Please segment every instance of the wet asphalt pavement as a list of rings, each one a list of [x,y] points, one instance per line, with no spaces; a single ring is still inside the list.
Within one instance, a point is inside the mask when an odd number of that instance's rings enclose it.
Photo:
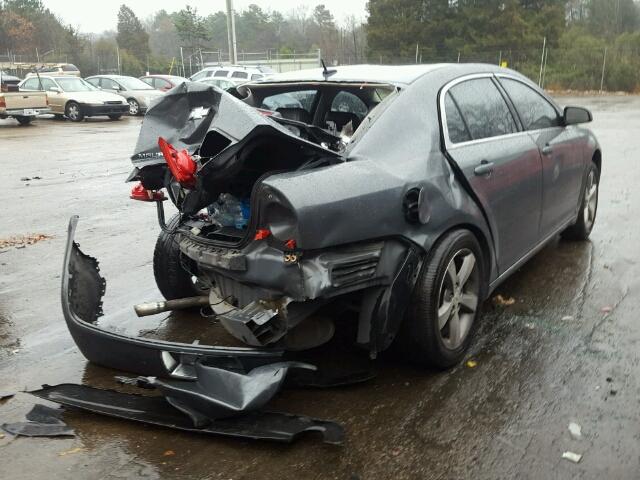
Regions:
[[[343,447],[328,446],[311,437],[289,446],[186,434],[79,412],[68,412],[64,418],[77,431],[74,439],[0,437],[1,478],[164,478],[231,479],[254,478],[419,479],[574,478],[638,478],[640,474],[640,325],[638,318],[640,287],[637,262],[640,258],[640,168],[637,155],[640,145],[640,97],[560,97],[561,104],[581,104],[594,110],[593,128],[604,150],[598,219],[589,243],[554,241],[495,292],[516,302],[511,306],[486,302],[480,330],[468,358],[474,361],[444,373],[419,370],[387,354],[377,361],[378,377],[367,384],[334,390],[286,390],[273,402],[273,408],[342,422],[348,435]],[[18,392],[48,384],[79,382],[114,389],[113,371],[88,364],[76,348],[65,327],[59,301],[60,273],[68,218],[73,214],[80,215],[77,239],[84,251],[98,258],[107,281],[104,322],[131,333],[140,330],[163,337],[202,338],[202,320],[177,316],[142,320],[134,318],[132,304],[159,298],[152,276],[152,251],[158,230],[153,206],[128,200],[130,185],[124,183],[141,120],[128,118],[115,122],[94,119],[79,124],[42,118],[31,127],[18,127],[14,120],[0,121],[0,157],[3,187],[0,191],[0,241],[21,234],[45,234],[53,237],[22,248],[0,246],[0,391]],[[0,406],[0,423],[19,421],[38,399],[21,392]],[[582,439],[572,439],[567,427],[571,421],[582,425]],[[584,455],[577,465],[561,458],[566,450]]]

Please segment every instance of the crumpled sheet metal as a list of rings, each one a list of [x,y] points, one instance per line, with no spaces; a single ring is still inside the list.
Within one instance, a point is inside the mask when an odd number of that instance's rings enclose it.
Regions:
[[[195,365],[196,380],[170,380],[150,379],[149,383],[157,388],[173,406],[195,418],[200,414],[203,418],[218,419],[236,416],[245,412],[255,411],[266,405],[280,389],[290,368],[300,368],[310,370],[315,370],[315,366],[296,362],[282,362],[258,367],[246,373],[205,365],[198,361]]]
[[[4,424],[0,427],[9,434],[16,436],[39,437],[75,436],[73,429],[66,424],[61,418],[63,410],[53,408],[38,404],[36,404],[29,413],[26,414],[27,422],[17,422],[8,424]]]
[[[235,418],[212,420],[205,426],[199,428],[195,426],[191,418],[173,407],[163,397],[136,395],[72,384],[62,384],[55,386],[44,386],[39,390],[28,392],[38,397],[64,405],[108,416],[191,432],[239,438],[275,441],[289,443],[295,440],[305,433],[314,432],[321,434],[325,443],[339,445],[344,442],[344,429],[338,424],[308,417],[274,412],[250,412]]]
[[[62,276],[61,300],[63,312],[68,328],[75,342],[83,354],[89,361],[104,366],[141,375],[168,378],[182,376],[186,366],[190,368],[198,358],[214,358],[241,366],[244,370],[250,370],[256,367],[281,361],[283,352],[278,350],[211,346],[196,344],[188,344],[136,337],[130,337],[100,328],[95,322],[102,314],[102,300],[105,290],[106,282],[100,275],[97,260],[83,253],[74,239],[79,217],[73,216],[70,220]]]

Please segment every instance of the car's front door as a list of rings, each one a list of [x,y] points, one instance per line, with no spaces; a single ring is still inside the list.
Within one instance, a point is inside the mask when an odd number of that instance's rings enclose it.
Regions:
[[[543,194],[541,224],[541,235],[546,236],[553,234],[576,216],[585,165],[583,159],[579,136],[575,127],[564,127],[562,118],[557,108],[539,92],[517,79],[501,75],[498,79],[513,103],[524,127],[537,145],[541,153],[543,169]]]
[[[542,196],[542,165],[537,146],[526,132],[522,132],[510,108],[491,75],[487,75],[459,80],[443,89],[441,96],[445,144],[449,154],[464,174],[470,186],[487,214],[494,237],[499,272],[503,273],[532,249],[540,240],[539,230]]]

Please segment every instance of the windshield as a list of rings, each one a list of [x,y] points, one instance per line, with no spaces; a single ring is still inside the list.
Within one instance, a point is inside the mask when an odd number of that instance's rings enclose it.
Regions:
[[[128,90],[153,90],[153,87],[138,79],[133,77],[117,77],[117,81]]]
[[[62,90],[66,92],[77,92],[94,91],[97,89],[84,80],[76,77],[71,77],[65,78],[59,77],[61,78],[56,78],[56,81]]]

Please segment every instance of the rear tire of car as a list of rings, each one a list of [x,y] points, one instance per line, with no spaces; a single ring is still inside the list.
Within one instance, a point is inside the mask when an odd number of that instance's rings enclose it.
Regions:
[[[21,125],[28,125],[32,122],[33,118],[34,117],[24,116],[17,116],[16,119],[19,123]]]
[[[116,121],[121,119],[122,115],[118,114],[116,115],[110,115],[108,116],[110,120]]]
[[[207,294],[206,290],[199,288],[194,281],[191,274],[183,268],[181,260],[181,254],[179,246],[179,234],[175,233],[171,234],[161,231],[157,240],[154,252],[153,263],[155,280],[158,288],[164,297],[168,300],[197,296]],[[168,222],[167,227],[171,229],[175,228],[179,221],[179,215],[176,215]]]
[[[133,98],[128,98],[127,101],[129,105],[129,115],[134,116],[136,116],[140,114],[140,107],[138,101]]]
[[[81,122],[84,118],[84,114],[80,105],[75,102],[71,101],[66,104],[65,110],[65,114],[67,118],[72,121],[77,122]]]
[[[403,323],[398,339],[401,350],[408,359],[419,364],[440,369],[447,369],[459,363],[465,355],[477,326],[477,321],[486,290],[486,279],[484,269],[484,254],[476,237],[469,230],[459,229],[447,233],[433,248],[423,267],[413,292],[407,315]]]
[[[561,238],[576,241],[584,241],[588,239],[595,223],[597,211],[600,173],[596,165],[592,162],[587,173],[587,177],[581,198],[581,204],[575,224],[570,226],[561,233]]]

